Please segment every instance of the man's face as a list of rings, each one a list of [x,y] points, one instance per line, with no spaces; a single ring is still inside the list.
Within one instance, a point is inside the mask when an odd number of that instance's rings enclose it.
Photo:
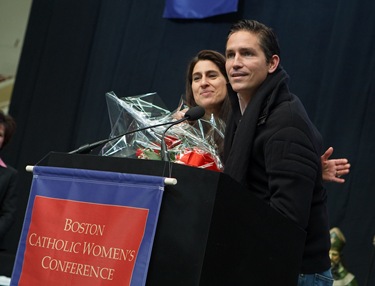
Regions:
[[[273,72],[277,67],[279,61],[277,56],[275,56],[277,61],[276,66],[273,58],[268,64],[265,55],[259,44],[258,36],[248,31],[244,31],[240,30],[230,35],[227,41],[226,50],[226,69],[229,80],[234,91],[240,94],[242,97],[249,98],[249,100],[266,78],[268,73]]]

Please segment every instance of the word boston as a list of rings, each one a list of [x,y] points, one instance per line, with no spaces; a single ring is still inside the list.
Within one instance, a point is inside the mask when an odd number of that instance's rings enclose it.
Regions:
[[[34,172],[29,201],[10,285],[145,285],[146,278],[164,186],[164,178],[158,177],[107,172],[50,167],[34,167]]]

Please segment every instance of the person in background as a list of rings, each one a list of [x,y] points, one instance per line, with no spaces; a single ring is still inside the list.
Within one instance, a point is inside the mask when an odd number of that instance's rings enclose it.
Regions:
[[[17,197],[16,190],[16,183],[17,171],[13,168],[5,163],[0,156],[0,251],[1,249],[1,242],[13,223],[15,218]],[[13,118],[9,115],[4,114],[3,111],[0,111],[0,151],[8,144],[14,133],[16,128],[16,124]]]
[[[206,110],[205,118],[209,118],[212,116],[223,121],[224,123],[228,120],[228,115],[231,109],[228,93],[228,85],[229,81],[225,69],[225,57],[219,52],[212,50],[201,50],[190,61],[187,68],[185,90],[186,103],[188,107],[193,107],[198,105],[202,107]],[[345,179],[341,177],[347,175],[350,170],[350,164],[346,158],[338,159],[329,159],[333,152],[333,148],[329,147],[321,157],[322,170],[322,174],[324,181],[329,182],[344,183]],[[178,112],[176,117],[179,119],[183,117],[186,110]],[[223,147],[219,146],[219,149]]]
[[[332,286],[333,282],[329,255],[330,243],[327,204],[327,194],[323,185],[321,155],[323,151],[322,137],[309,118],[300,100],[289,91],[288,82],[289,76],[280,64],[280,50],[277,38],[272,29],[257,21],[251,20],[241,20],[232,26],[227,38],[226,47],[226,71],[233,91],[229,95],[233,108],[226,127],[224,150],[224,172],[240,183],[252,193],[306,231],[306,238],[298,281],[298,285]]]
[[[335,227],[330,230],[331,246],[329,253],[330,258],[331,262],[331,267],[334,280],[333,286],[358,286],[355,276],[346,269],[343,264],[343,260],[342,251],[346,243],[346,239],[340,229]]]

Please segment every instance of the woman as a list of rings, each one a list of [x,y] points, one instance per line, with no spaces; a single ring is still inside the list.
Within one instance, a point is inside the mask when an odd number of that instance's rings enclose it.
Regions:
[[[207,50],[202,50],[190,62],[186,75],[186,87],[185,94],[187,107],[193,107],[198,105],[204,108],[206,113],[203,119],[207,121],[211,122],[211,126],[205,126],[205,133],[208,139],[213,138],[213,142],[209,143],[216,147],[218,153],[222,158],[224,147],[224,141],[225,123],[230,110],[230,105],[227,88],[228,79],[226,75],[224,63],[225,63],[225,59],[223,55],[215,51]],[[215,129],[211,128],[213,124],[219,128]]]
[[[4,237],[7,232],[10,228],[13,222],[15,217],[17,196],[16,195],[16,178],[17,172],[15,169],[8,165],[0,158],[0,242]],[[13,135],[16,127],[16,124],[14,120],[11,116],[7,115],[0,111],[0,151],[6,146]]]
[[[226,74],[225,65],[225,57],[221,54],[212,50],[202,50],[191,60],[188,66],[186,77],[186,90],[185,94],[187,107],[200,106],[206,110],[205,118],[208,119],[212,117],[226,122],[230,109],[229,99],[227,93],[228,78]],[[350,170],[350,165],[347,159],[329,159],[333,152],[333,148],[329,147],[325,153],[321,156],[322,170],[322,176],[324,181],[329,181],[339,183],[343,183],[346,181],[341,176],[348,174]],[[185,110],[178,112],[177,117],[182,118]]]

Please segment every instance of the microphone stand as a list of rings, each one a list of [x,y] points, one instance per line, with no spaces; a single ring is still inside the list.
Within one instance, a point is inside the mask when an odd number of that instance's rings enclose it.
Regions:
[[[190,118],[186,116],[183,118],[173,122],[166,122],[150,126],[148,126],[134,130],[121,134],[111,138],[109,138],[95,142],[90,144],[86,144],[72,151],[68,152],[68,154],[86,154],[88,153],[95,148],[99,146],[109,142],[120,138],[127,135],[141,131],[148,129],[159,127],[165,125],[171,124],[172,125],[167,128],[167,130],[172,126],[176,124],[180,123]],[[164,140],[165,131],[162,138],[162,142],[163,144]]]
[[[170,159],[167,146],[166,147],[165,138],[166,132],[173,126],[179,123],[174,123],[167,127],[163,133],[161,139],[161,151],[160,149],[161,159],[163,161],[170,162]]]
[[[165,161],[170,162],[170,158],[168,153],[168,149],[165,142],[165,136],[167,131],[173,126],[185,120],[189,120],[194,121],[204,116],[205,112],[204,108],[200,106],[195,106],[191,108],[185,113],[185,115],[184,120],[178,120],[174,122],[170,123],[172,124],[166,128],[162,135],[161,140],[161,153],[160,151],[162,161]]]

